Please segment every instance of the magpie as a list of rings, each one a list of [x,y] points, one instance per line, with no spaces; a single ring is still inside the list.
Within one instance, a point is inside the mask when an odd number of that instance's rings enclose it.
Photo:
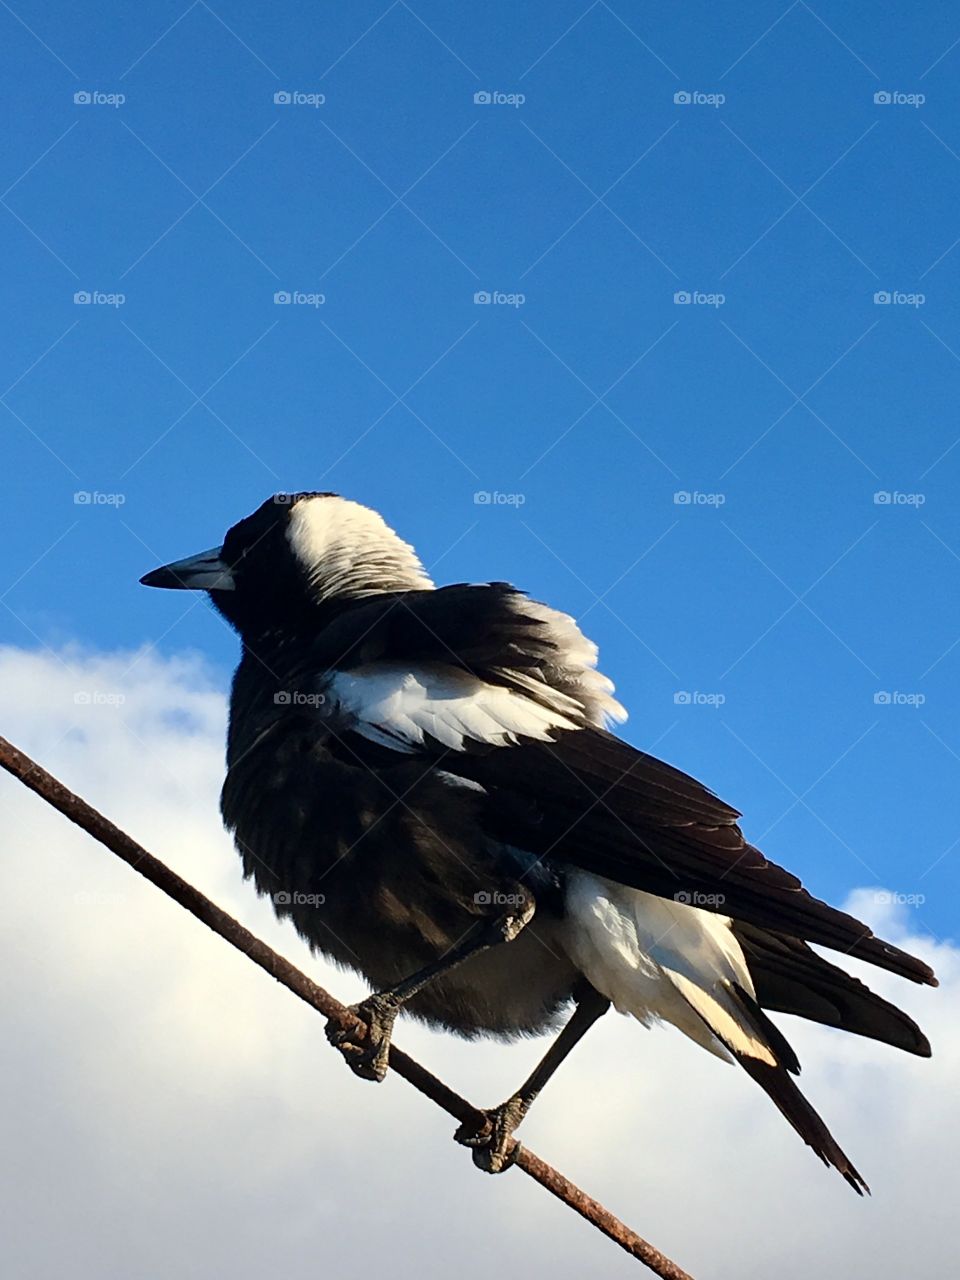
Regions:
[[[400,1010],[464,1037],[518,1038],[562,1028],[539,1065],[510,1098],[455,1134],[481,1168],[498,1173],[515,1158],[514,1130],[571,1048],[611,1005],[645,1025],[666,1021],[718,1058],[742,1066],[825,1164],[834,1166],[860,1195],[869,1188],[795,1083],[797,1056],[768,1013],[789,1013],[929,1057],[931,1047],[913,1019],[811,948],[813,944],[866,961],[918,983],[937,984],[928,965],[875,936],[867,926],[813,896],[744,837],[735,811],[697,780],[618,738],[610,728],[627,717],[598,668],[597,650],[572,619],[503,582],[435,587],[414,551],[372,510],[330,492],[276,494],[228,531],[221,546],[153,570],[140,580],[147,586],[203,590],[241,639],[243,653],[232,684],[222,815],[249,877],[314,950],[361,973],[376,993],[353,1007],[367,1034],[328,1027],[327,1035],[362,1079],[384,1079],[393,1024]]]

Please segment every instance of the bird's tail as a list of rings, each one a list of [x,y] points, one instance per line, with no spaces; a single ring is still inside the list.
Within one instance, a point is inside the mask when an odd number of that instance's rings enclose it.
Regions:
[[[670,901],[580,872],[568,878],[567,909],[571,928],[566,944],[574,961],[593,986],[619,1009],[647,1024],[658,1018],[672,1023],[692,1039],[726,1061],[736,1061],[764,1089],[793,1128],[826,1164],[835,1166],[860,1195],[869,1188],[790,1076],[799,1073],[799,1062],[790,1044],[760,1006],[760,987],[754,983],[744,946],[730,920],[677,901]],[[852,991],[856,981],[845,974],[847,988],[831,973],[831,989],[839,987],[847,998],[839,1024],[923,1051],[906,1026],[879,1008],[879,998]],[[791,990],[802,982],[801,975],[790,968]],[[867,1022],[864,1006],[877,1021]],[[860,1010],[859,1023],[850,1010]]]
[[[793,1050],[782,1034],[753,999],[738,986],[733,986],[731,993],[741,1007],[745,1016],[755,1027],[758,1038],[770,1047],[776,1060],[773,1064],[731,1048],[735,1061],[761,1086],[796,1132],[826,1165],[835,1167],[858,1194],[869,1193],[869,1187],[831,1134],[825,1123],[794,1082],[791,1073],[799,1074],[799,1063]]]
[[[918,1026],[907,1014],[869,989],[865,984],[819,955],[801,940],[737,921],[731,926],[744,951],[758,1002],[765,1010],[788,1013],[880,1041],[922,1057],[930,1057],[930,1045]]]
[[[834,1138],[820,1116],[808,1101],[787,1072],[780,1065],[772,1067],[756,1058],[735,1054],[736,1059],[747,1072],[767,1093],[790,1124],[826,1165],[835,1167],[858,1194],[869,1193],[869,1187]]]

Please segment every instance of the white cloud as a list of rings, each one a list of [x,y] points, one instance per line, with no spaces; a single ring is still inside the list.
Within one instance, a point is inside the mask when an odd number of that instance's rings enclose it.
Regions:
[[[634,1263],[517,1172],[486,1179],[450,1140],[454,1123],[396,1079],[378,1088],[355,1081],[325,1043],[321,1019],[14,781],[1,779],[5,833],[0,870],[5,929],[0,934],[4,1156],[1,1192],[7,1274],[42,1279],[57,1276],[300,1277],[369,1275],[387,1264],[397,1276],[536,1276],[641,1275]],[[750,1079],[666,1030],[649,1032],[612,1015],[601,1021],[549,1088],[523,1128],[529,1144],[699,1277],[758,1277],[827,1271],[896,1280],[909,1271],[951,1272],[956,1150],[960,1133],[960,949],[915,937],[909,912],[862,890],[851,906],[898,942],[932,960],[944,984],[934,993],[871,971],[870,984],[910,1009],[930,1036],[935,1056],[929,1063],[820,1028],[783,1021],[805,1065],[802,1085],[875,1191],[863,1202],[807,1151]],[[0,730],[334,993],[355,1000],[363,985],[313,958],[245,884],[217,813],[225,714],[222,692],[198,659],[66,651],[55,657],[0,649]],[[401,1022],[397,1041],[478,1104],[499,1101],[523,1078],[543,1045],[465,1044]]]

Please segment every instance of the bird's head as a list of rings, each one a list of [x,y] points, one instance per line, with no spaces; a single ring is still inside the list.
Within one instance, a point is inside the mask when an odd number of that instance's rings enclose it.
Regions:
[[[143,585],[167,588],[205,590],[220,613],[246,638],[294,630],[311,623],[319,608],[331,601],[357,599],[387,591],[429,589],[432,585],[413,549],[392,530],[377,512],[332,493],[307,492],[275,495],[228,530],[221,545],[155,569],[141,579]]]

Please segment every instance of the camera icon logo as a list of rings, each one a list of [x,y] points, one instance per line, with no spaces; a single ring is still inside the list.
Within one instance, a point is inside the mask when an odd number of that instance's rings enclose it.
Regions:
[[[273,700],[275,705],[282,706],[290,705],[292,700],[290,692],[285,690],[275,692]]]
[[[879,105],[889,105],[892,101],[892,94],[888,91],[878,91],[874,93],[873,98],[874,104]]]
[[[692,298],[690,291],[676,291],[673,296],[674,305],[687,305],[691,304]]]
[[[478,891],[474,896],[474,902],[478,905],[490,905],[492,901],[492,896],[490,892],[486,891]]]
[[[873,301],[875,305],[889,305],[892,300],[890,291],[876,291],[873,296]]]
[[[691,93],[688,91],[676,91],[673,96],[673,102],[677,105],[686,105],[690,104],[692,100]]]
[[[74,703],[78,705],[89,705],[91,702],[91,694],[87,691],[77,691],[74,695]]]
[[[673,700],[675,705],[690,705],[691,701],[691,694],[687,691],[678,691],[674,693]]]
[[[89,305],[92,300],[90,292],[82,290],[74,293],[73,298],[74,305]]]
[[[275,105],[289,105],[292,101],[292,94],[288,91],[276,91],[273,96],[273,101]]]
[[[489,305],[492,301],[492,296],[489,291],[482,290],[474,292],[473,301],[475,305]]]
[[[278,891],[272,895],[272,899],[275,905],[290,905],[291,901],[291,894],[286,891]]]
[[[673,896],[673,900],[678,903],[689,905],[692,899],[692,895],[687,891],[678,891]]]
[[[288,305],[291,303],[292,299],[291,293],[287,291],[281,290],[275,292],[273,296],[274,305]]]
[[[492,100],[491,93],[488,91],[479,91],[474,93],[473,98],[474,105],[489,105]]]
[[[89,105],[92,100],[92,94],[88,91],[76,91],[73,96],[73,102],[78,105]]]

